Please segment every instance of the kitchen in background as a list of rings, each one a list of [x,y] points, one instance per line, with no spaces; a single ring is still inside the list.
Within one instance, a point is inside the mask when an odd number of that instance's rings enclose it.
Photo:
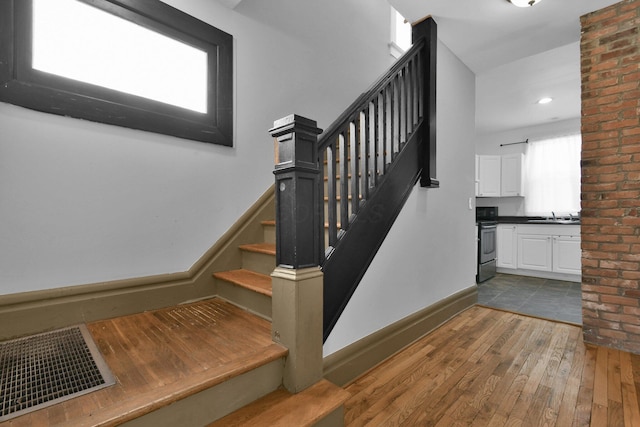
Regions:
[[[511,153],[476,155],[476,220],[478,240],[478,263],[479,303],[498,308],[574,323],[581,323],[581,261],[579,212],[550,212],[546,215],[525,216],[525,154],[511,149]]]

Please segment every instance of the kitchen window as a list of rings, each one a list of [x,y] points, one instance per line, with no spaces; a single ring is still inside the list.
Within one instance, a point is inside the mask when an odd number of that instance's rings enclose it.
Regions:
[[[525,169],[525,211],[527,215],[536,216],[548,216],[553,212],[564,215],[580,212],[580,190],[581,172],[580,168],[581,134],[574,134],[554,138],[529,142],[526,156]]]
[[[8,0],[0,2],[0,101],[41,111],[229,146],[233,143],[232,104],[232,39],[230,35],[157,0]]]

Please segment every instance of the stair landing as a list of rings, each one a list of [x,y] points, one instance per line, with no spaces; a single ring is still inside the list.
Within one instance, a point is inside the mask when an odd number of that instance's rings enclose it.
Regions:
[[[141,417],[158,413],[162,417],[179,409],[176,403],[202,392],[233,383],[233,379],[251,375],[255,372],[262,372],[265,377],[252,377],[236,381],[236,387],[242,387],[243,393],[218,392],[221,401],[227,395],[233,395],[232,410],[243,406],[277,388],[281,380],[282,359],[287,355],[287,349],[271,341],[271,326],[269,322],[218,298],[112,319],[94,322],[87,325],[106,362],[117,380],[115,385],[11,420],[11,426],[57,425],[74,426],[95,426],[118,425]],[[241,382],[263,383],[262,390],[252,391]],[[193,418],[193,423],[187,422],[181,425],[203,425],[202,419]],[[223,413],[209,418],[208,423],[231,411],[225,407]],[[170,404],[172,409],[164,414],[159,410],[166,409]]]

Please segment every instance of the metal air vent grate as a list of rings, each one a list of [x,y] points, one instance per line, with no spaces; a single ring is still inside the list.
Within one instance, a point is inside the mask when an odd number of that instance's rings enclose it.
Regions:
[[[114,378],[94,343],[88,330],[83,324],[54,331],[0,343],[0,422],[33,411],[115,384]]]

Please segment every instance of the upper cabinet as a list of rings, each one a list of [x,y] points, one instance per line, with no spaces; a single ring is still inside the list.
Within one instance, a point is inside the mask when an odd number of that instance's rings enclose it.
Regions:
[[[476,196],[481,197],[500,197],[523,196],[523,162],[524,158],[523,154],[501,155],[480,155],[476,156]]]
[[[499,197],[501,194],[501,156],[486,155],[478,156],[478,169],[477,173],[479,182],[478,183],[478,191],[477,196],[482,197]]]
[[[505,197],[516,196],[523,196],[523,168],[524,154],[513,154],[511,155],[505,155],[501,156],[501,196]]]

